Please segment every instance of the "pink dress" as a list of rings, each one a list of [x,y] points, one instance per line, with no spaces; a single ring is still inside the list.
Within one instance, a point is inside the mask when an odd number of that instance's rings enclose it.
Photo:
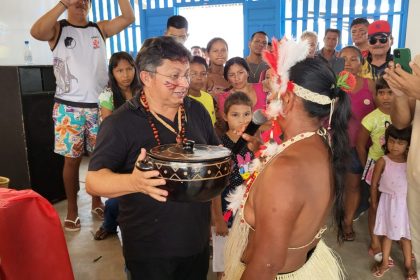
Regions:
[[[379,183],[379,190],[381,194],[378,206],[374,230],[374,235],[385,236],[392,240],[400,240],[401,238],[405,238],[411,240],[407,204],[407,162],[402,163],[394,162],[386,156],[382,156],[386,164]]]
[[[373,98],[373,93],[369,90],[368,83],[368,79],[363,79],[363,85],[361,89],[357,92],[348,94],[350,96],[351,104],[351,118],[348,125],[348,131],[350,143],[350,147],[356,147],[356,141],[359,130],[361,126],[361,122],[364,117],[368,114],[375,109],[375,106]]]
[[[266,109],[267,94],[263,91],[263,87],[262,83],[256,83],[252,84],[252,86],[256,94],[257,100],[257,101],[253,108],[252,107],[253,113],[255,110],[262,109]],[[224,92],[217,94],[217,103],[221,116],[224,116],[224,104],[227,98],[233,91],[226,91],[228,92]]]

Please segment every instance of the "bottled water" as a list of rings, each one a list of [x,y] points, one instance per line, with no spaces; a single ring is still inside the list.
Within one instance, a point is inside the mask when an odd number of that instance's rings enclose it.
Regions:
[[[31,65],[33,63],[32,60],[32,54],[31,49],[29,45],[29,41],[25,41],[24,57],[24,61],[25,65]]]

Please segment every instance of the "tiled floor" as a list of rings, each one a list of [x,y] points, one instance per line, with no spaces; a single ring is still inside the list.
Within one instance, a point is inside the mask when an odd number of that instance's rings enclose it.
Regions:
[[[124,267],[124,263],[122,255],[120,239],[116,236],[102,241],[94,241],[93,234],[102,222],[91,216],[90,210],[90,196],[86,194],[84,187],[84,180],[86,173],[87,160],[85,159],[80,170],[81,185],[81,189],[79,193],[79,213],[82,225],[81,231],[74,233],[65,233],[66,238],[69,251],[75,276],[77,280],[114,280],[125,279]],[[335,232],[329,231],[325,234],[326,242],[334,248],[341,257],[349,279],[374,279],[370,272],[370,268],[373,263],[373,259],[367,254],[368,242],[369,238],[367,232],[367,215],[363,215],[355,224],[356,238],[355,242],[346,242],[342,246],[338,246],[335,240]],[[391,254],[395,261],[396,265],[386,273],[382,279],[387,280],[393,280],[404,279],[403,259],[401,251],[398,244],[394,244]],[[63,220],[66,213],[66,201],[62,201],[54,205]],[[209,272],[209,280],[216,279],[214,273]]]

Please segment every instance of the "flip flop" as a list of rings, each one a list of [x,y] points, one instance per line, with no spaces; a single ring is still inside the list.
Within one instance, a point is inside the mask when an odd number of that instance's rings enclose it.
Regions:
[[[374,276],[376,278],[380,278],[384,276],[384,275],[390,268],[389,266],[381,272],[381,268],[379,266],[375,266],[375,271],[372,272],[372,276]]]
[[[97,207],[93,209],[92,208],[91,213],[92,213],[94,217],[95,215],[98,219],[103,220],[104,220],[104,211],[101,207]]]
[[[81,225],[79,216],[78,218],[77,216],[75,220],[66,219],[64,220],[64,224],[63,226],[65,231],[72,232],[80,231],[81,229]],[[71,226],[68,225],[70,224]],[[67,222],[67,226],[66,224]]]
[[[352,232],[344,233],[343,240],[346,241],[354,241],[355,239],[355,233],[354,231],[350,231]]]
[[[382,262],[382,252],[380,252],[374,255],[374,260],[379,263]],[[390,268],[395,266],[394,259],[393,261],[392,257],[389,257],[388,260],[388,267]]]
[[[412,273],[407,275],[407,276],[406,280],[418,280],[418,277],[416,272],[414,272]]]

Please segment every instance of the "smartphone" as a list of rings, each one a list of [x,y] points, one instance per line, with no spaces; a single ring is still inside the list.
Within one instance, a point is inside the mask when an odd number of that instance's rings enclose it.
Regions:
[[[400,64],[403,70],[409,73],[412,73],[412,70],[410,66],[409,67],[409,63],[411,60],[411,54],[410,49],[406,48],[396,48],[398,49],[394,49],[394,64]]]
[[[342,71],[343,71],[345,66],[345,62],[344,58],[340,57],[338,57],[331,65],[331,67],[335,74],[337,75]]]

